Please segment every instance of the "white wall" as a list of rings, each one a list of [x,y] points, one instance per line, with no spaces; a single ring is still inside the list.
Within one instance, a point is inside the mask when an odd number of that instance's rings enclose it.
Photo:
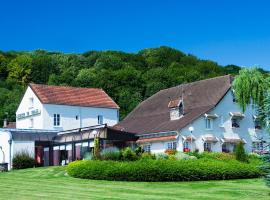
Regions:
[[[11,134],[9,132],[5,131],[0,131],[0,145],[5,154],[5,161],[3,162],[8,163],[9,163],[9,170],[10,168],[10,146],[8,141],[10,140],[11,136]],[[3,156],[1,150],[0,152],[0,162],[4,161],[3,160]]]
[[[30,156],[34,157],[35,155],[35,142],[33,141],[13,141],[12,146],[13,147],[12,150],[12,154],[13,156],[23,151],[27,152],[31,155]]]
[[[9,164],[8,166],[10,170],[12,165],[12,160],[14,156],[17,153],[24,151],[28,152],[33,158],[35,154],[35,142],[33,141],[12,141],[11,146],[10,148],[9,139],[10,141],[12,137],[10,132],[6,131],[0,131],[0,145],[5,154],[5,162]],[[0,162],[4,161],[3,160],[3,156],[1,150],[0,152]]]
[[[118,123],[118,110],[116,109],[103,108],[85,107],[74,106],[58,105],[45,104],[44,107],[43,118],[44,116],[44,124],[43,128],[46,129],[67,130],[72,129],[83,127],[93,126],[98,124],[98,115],[102,115],[103,117],[103,123],[107,123],[110,127]],[[54,127],[53,124],[53,118],[54,114],[60,114],[61,118],[60,123],[60,127]],[[76,120],[76,115],[78,116],[78,120]]]
[[[34,119],[33,120],[34,127],[31,128],[40,129],[44,128],[43,127],[43,106],[42,104],[30,87],[28,87],[24,95],[16,112],[16,116],[17,116],[22,113],[27,113],[27,112],[31,113],[31,111],[36,109],[40,110],[41,114],[30,117],[32,116],[30,116],[23,119],[20,119],[16,118],[16,128],[20,128],[27,129],[32,127],[31,126],[30,119]],[[33,106],[34,107],[30,108],[29,99],[32,98],[33,98]]]
[[[233,102],[233,98],[230,90],[215,108],[209,113],[212,114],[217,114],[219,117],[213,120],[213,130],[207,130],[205,126],[205,117],[203,116],[194,121],[189,125],[180,131],[180,134],[185,135],[190,135],[190,131],[188,130],[189,126],[193,126],[194,128],[193,134],[196,138],[196,147],[201,153],[203,150],[203,146],[202,135],[207,134],[212,134],[220,139],[226,137],[235,137],[239,134],[239,137],[244,139],[248,143],[244,146],[249,153],[252,149],[252,135],[263,135],[265,139],[269,140],[269,134],[264,130],[255,130],[254,125],[253,115],[255,115],[255,111],[253,110],[251,106],[246,109],[245,116],[240,122],[240,128],[231,128],[231,119],[230,112],[241,112],[240,108],[237,104]],[[221,152],[222,150],[221,142],[213,143],[213,151]],[[223,116],[223,124],[221,124],[221,119]]]
[[[103,115],[103,123],[107,123],[110,126],[117,124],[119,120],[118,117],[118,109],[102,108],[89,107],[71,106],[63,105],[43,104],[41,103],[30,87],[28,87],[22,100],[17,110],[16,115],[23,113],[31,112],[32,110],[39,109],[41,112],[41,114],[34,116],[28,117],[21,119],[16,119],[16,128],[22,128],[26,129],[30,128],[37,129],[42,129],[53,130],[51,129],[60,130],[66,130],[96,125],[98,124],[98,115]],[[53,120],[54,114],[60,114],[61,118],[59,127],[54,127]],[[33,108],[29,108],[29,101],[30,97],[34,99],[34,103]],[[31,125],[30,119],[33,119],[33,127],[29,126]],[[76,120],[76,115],[78,116],[78,120]]]
[[[247,152],[252,152],[252,140],[253,136],[257,136],[262,137],[270,143],[270,135],[264,130],[255,130],[254,125],[253,115],[255,115],[255,111],[253,110],[251,106],[246,109],[245,116],[240,122],[240,128],[231,128],[231,119],[230,112],[241,112],[240,108],[237,104],[233,102],[233,98],[230,90],[213,110],[212,110],[207,114],[217,114],[219,117],[213,120],[213,127],[211,130],[207,130],[205,124],[205,116],[201,116],[201,117],[195,120],[190,124],[184,128],[179,131],[180,135],[186,136],[190,135],[190,131],[187,129],[191,126],[195,127],[194,128],[193,134],[196,138],[193,144],[193,149],[197,149],[201,152],[205,151],[204,150],[204,143],[201,137],[206,134],[211,134],[221,139],[225,137],[229,138],[238,136],[246,141],[245,148]],[[155,153],[164,152],[166,149],[165,142],[151,142],[151,152]],[[217,142],[212,144],[212,150],[216,152],[222,152],[222,142]],[[177,140],[178,144],[177,148],[179,151],[183,151],[183,140],[181,136]],[[223,118],[223,124],[221,124],[221,118]]]

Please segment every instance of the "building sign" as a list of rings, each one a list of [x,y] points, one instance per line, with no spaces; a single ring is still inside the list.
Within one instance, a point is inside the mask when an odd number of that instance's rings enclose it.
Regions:
[[[22,119],[38,115],[42,112],[38,109],[33,109],[35,110],[32,110],[28,112],[22,113],[17,115],[17,119]]]

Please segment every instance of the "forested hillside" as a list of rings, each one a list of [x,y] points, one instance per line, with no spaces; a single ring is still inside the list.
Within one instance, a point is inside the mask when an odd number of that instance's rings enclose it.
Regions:
[[[2,124],[2,120],[6,117],[11,121],[15,121],[15,111],[28,83],[32,82],[36,83],[56,85],[66,85],[84,87],[95,87],[102,88],[121,106],[120,113],[121,119],[125,116],[140,102],[160,90],[180,84],[222,75],[227,74],[237,74],[241,67],[233,65],[225,66],[220,66],[215,62],[208,60],[201,60],[194,56],[186,54],[178,50],[163,46],[164,47],[146,49],[142,50],[137,53],[129,53],[114,51],[91,51],[81,54],[67,54],[56,52],[49,52],[41,50],[30,52],[0,52],[0,127]]]

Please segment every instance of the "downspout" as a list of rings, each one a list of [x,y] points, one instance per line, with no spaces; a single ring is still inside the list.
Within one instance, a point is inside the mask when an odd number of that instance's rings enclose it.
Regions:
[[[12,152],[11,154],[12,146],[12,139],[13,141],[12,137],[12,133],[11,136],[9,140],[8,139],[9,147],[9,160],[10,170],[12,167]]]

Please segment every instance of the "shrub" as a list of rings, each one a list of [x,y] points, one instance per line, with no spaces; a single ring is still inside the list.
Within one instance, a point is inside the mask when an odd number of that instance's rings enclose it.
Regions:
[[[152,153],[144,152],[146,153],[141,154],[141,159],[146,160],[150,159],[151,160],[155,160],[156,158],[155,154],[150,154]]]
[[[270,154],[266,154],[268,155],[264,155],[262,158],[263,162],[263,166],[262,164],[261,168],[263,170],[264,174],[264,179],[266,183],[267,186],[270,187]]]
[[[142,146],[138,146],[135,150],[135,152],[137,156],[141,156],[144,152],[144,150]]]
[[[122,156],[123,160],[129,161],[133,161],[137,159],[138,158],[136,154],[135,155],[135,151],[134,153],[130,147],[128,147],[126,148],[122,151]]]
[[[235,152],[236,160],[243,162],[248,162],[248,157],[246,153],[244,148],[244,144],[241,142],[237,144],[236,147]]]
[[[177,150],[173,149],[166,149],[165,152],[167,155],[175,155],[177,152]]]
[[[35,167],[36,162],[34,158],[30,155],[28,151],[22,151],[17,153],[16,153],[13,158],[12,160],[13,166],[12,164],[13,168],[14,169],[22,169]]]
[[[190,156],[189,155],[182,152],[179,152],[175,154],[175,158],[178,160],[188,160]]]
[[[204,152],[202,153],[197,155],[197,158],[204,159],[220,160],[226,161],[227,160],[235,160],[235,155],[231,153],[227,153],[211,152]]]
[[[169,158],[168,154],[164,153],[160,153],[156,154],[156,159],[159,160],[165,160]]]
[[[261,176],[262,172],[254,165],[237,161],[236,160],[224,161],[205,160],[141,160],[130,162],[108,161],[101,161],[97,160],[87,161],[76,161],[69,164],[67,168],[68,175],[78,178],[103,180],[126,181],[181,181],[204,180],[220,180],[229,179],[252,178]]]
[[[104,160],[120,160],[121,156],[121,153],[118,148],[114,147],[109,147],[111,148],[106,148],[101,151],[101,158]]]

